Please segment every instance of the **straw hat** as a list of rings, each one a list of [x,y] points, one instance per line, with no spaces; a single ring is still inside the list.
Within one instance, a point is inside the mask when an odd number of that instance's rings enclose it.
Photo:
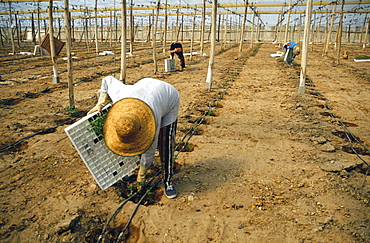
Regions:
[[[133,98],[125,98],[115,103],[109,110],[104,122],[103,129],[104,137],[106,144],[110,150],[119,155],[126,156],[135,156],[143,153],[150,147],[154,140],[156,131],[156,124],[153,112],[149,106],[141,100]]]

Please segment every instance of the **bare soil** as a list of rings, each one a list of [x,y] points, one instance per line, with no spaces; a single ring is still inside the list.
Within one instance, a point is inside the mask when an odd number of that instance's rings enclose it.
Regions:
[[[152,49],[148,43],[139,43],[134,45],[134,55],[127,60],[127,84],[132,84],[145,77],[157,78],[172,84],[179,90],[181,97],[177,141],[185,145],[181,151],[177,151],[175,182],[179,195],[175,200],[167,199],[163,194],[163,185],[159,183],[138,209],[123,240],[127,242],[370,242],[370,182],[367,173],[370,154],[368,149],[370,142],[370,62],[353,62],[356,56],[370,55],[370,51],[358,45],[343,45],[341,51],[347,51],[349,58],[336,60],[337,52],[331,48],[327,56],[322,56],[323,45],[310,45],[305,94],[298,92],[301,56],[290,66],[270,55],[279,51],[278,46],[268,43],[245,44],[242,57],[238,57],[238,45],[228,44],[224,51],[218,43],[213,76],[212,89],[205,89],[209,58],[197,56],[186,60],[187,68],[182,72],[164,72],[164,55],[158,51],[158,73],[154,74]],[[67,69],[64,51],[57,60],[61,83],[52,84],[53,72],[49,56],[8,55],[11,46],[2,47],[0,77],[0,150],[0,193],[1,197],[0,228],[1,242],[96,242],[107,221],[134,189],[132,178],[125,178],[106,190],[100,189],[63,130],[81,117],[95,105],[102,78],[108,75],[119,77],[120,55],[117,47],[104,43],[99,46],[101,51],[113,51],[116,55],[96,55],[92,42],[88,50],[86,43],[74,43],[73,48],[76,58],[73,64],[74,91],[77,110],[69,110]],[[138,197],[128,201],[110,223],[103,237],[103,242],[114,242],[137,205]],[[17,51],[33,51],[33,45],[24,43]],[[152,167],[149,175],[154,176],[159,166]],[[190,43],[184,43],[185,52],[189,51]],[[209,43],[204,51],[209,54]]]

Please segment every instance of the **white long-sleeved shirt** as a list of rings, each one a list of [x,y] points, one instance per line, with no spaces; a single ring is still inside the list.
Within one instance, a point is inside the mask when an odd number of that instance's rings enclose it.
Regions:
[[[145,78],[132,85],[126,85],[112,76],[104,77],[99,92],[103,93],[107,93],[114,103],[124,98],[136,98],[141,100],[147,104],[152,109],[156,123],[156,133],[154,141],[148,150],[141,155],[141,164],[146,167],[150,167],[154,162],[154,153],[157,147],[160,128],[168,125],[176,121],[178,115],[179,105],[179,100],[180,100],[178,91],[171,85],[163,81],[151,78]]]

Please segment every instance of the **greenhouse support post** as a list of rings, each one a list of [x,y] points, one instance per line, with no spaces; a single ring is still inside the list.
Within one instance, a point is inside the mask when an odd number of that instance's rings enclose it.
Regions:
[[[300,77],[300,81],[298,91],[300,93],[304,93],[305,91],[305,87],[306,71],[307,63],[308,51],[309,35],[311,22],[312,4],[312,0],[308,0],[307,3],[305,21],[304,36],[303,40],[301,66]]]
[[[210,54],[209,63],[206,81],[206,87],[207,89],[211,89],[212,85],[212,80],[214,64],[215,49],[216,43],[216,30],[217,10],[217,0],[213,0],[212,9],[212,26],[211,33],[212,31],[211,38],[211,50]]]

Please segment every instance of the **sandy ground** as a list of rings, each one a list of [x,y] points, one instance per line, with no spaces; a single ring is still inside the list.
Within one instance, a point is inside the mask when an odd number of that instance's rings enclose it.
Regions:
[[[356,56],[370,55],[369,50],[356,45],[346,45],[341,48],[349,54],[349,59],[340,59],[341,65],[337,65],[336,51],[331,49],[327,56],[322,56],[322,45],[310,46],[308,73],[305,94],[298,93],[301,56],[297,57],[291,67],[280,59],[269,56],[279,50],[277,46],[269,43],[244,44],[243,57],[237,58],[238,45],[229,44],[223,51],[218,44],[212,89],[205,89],[208,58],[199,56],[187,61],[187,69],[182,72],[164,72],[164,54],[158,53],[158,73],[153,75],[152,49],[140,43],[135,45],[134,56],[128,58],[127,83],[131,84],[145,77],[157,78],[172,84],[179,90],[181,97],[178,130],[178,142],[192,128],[197,131],[188,141],[187,149],[177,153],[177,170],[174,179],[179,194],[176,199],[166,199],[161,182],[138,209],[123,240],[128,242],[370,242],[370,184],[367,172],[370,154],[368,149],[370,142],[370,62],[353,62]],[[1,49],[0,92],[1,173],[0,188],[1,197],[0,232],[1,242],[96,242],[108,219],[129,194],[133,180],[122,180],[106,190],[100,189],[63,130],[92,108],[97,100],[96,93],[104,76],[111,75],[119,77],[119,51],[107,43],[101,46],[101,50],[114,51],[116,55],[98,56],[92,47],[88,50],[85,43],[77,43],[72,47],[75,54],[73,78],[77,113],[65,109],[69,107],[66,61],[58,57],[58,67],[61,83],[52,84],[51,60],[47,57],[19,55],[9,56],[10,45]],[[114,242],[137,205],[137,198],[126,204],[113,219],[103,237],[103,242]],[[18,51],[33,51],[33,46],[24,44]],[[159,169],[156,165],[151,170],[151,176]],[[202,124],[193,123],[203,117]],[[191,46],[185,42],[185,52]],[[204,52],[210,52],[208,43]]]

